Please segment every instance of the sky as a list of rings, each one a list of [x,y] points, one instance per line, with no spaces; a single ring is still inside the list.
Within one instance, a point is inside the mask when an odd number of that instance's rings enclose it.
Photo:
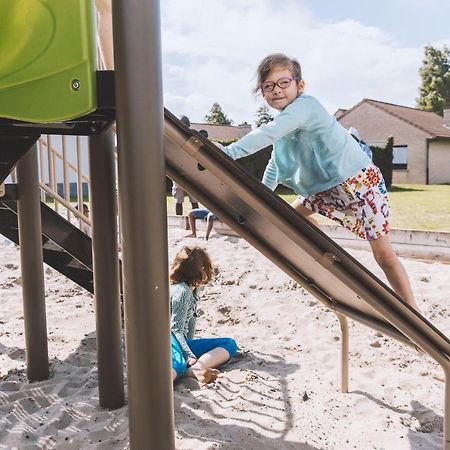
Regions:
[[[420,82],[419,69],[423,60],[425,45],[430,44],[436,47],[450,46],[450,1],[445,0],[185,0],[162,0],[161,5],[161,21],[164,99],[164,105],[176,115],[186,114],[192,122],[202,122],[214,102],[219,103],[227,116],[237,125],[245,121],[254,125],[257,110],[265,101],[253,93],[256,69],[260,61],[270,53],[281,52],[298,59],[301,64],[306,87],[305,92],[318,98],[331,114],[339,108],[349,108],[366,98],[414,107],[419,93]]]

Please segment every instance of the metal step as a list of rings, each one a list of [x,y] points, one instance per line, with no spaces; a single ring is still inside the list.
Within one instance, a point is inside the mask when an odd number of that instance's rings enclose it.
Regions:
[[[92,253],[91,238],[46,205],[41,201],[42,234],[43,256],[44,262],[90,292],[94,293],[93,278]],[[7,194],[4,198],[0,199],[0,233],[13,242],[20,246],[18,231],[17,202]]]
[[[31,136],[12,136],[0,135],[0,184],[5,180],[14,168],[17,163],[28,151],[36,142],[39,138],[41,134],[32,133]]]

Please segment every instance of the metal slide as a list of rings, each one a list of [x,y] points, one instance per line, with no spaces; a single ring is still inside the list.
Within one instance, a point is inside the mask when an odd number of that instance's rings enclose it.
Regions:
[[[428,354],[442,366],[446,374],[445,417],[445,434],[446,450],[450,445],[450,339],[402,300],[399,296],[320,230],[298,214],[286,203],[222,152],[216,146],[193,130],[189,130],[169,112],[165,111],[165,132],[166,174],[184,188],[246,240],[325,305],[337,313],[351,318]]]

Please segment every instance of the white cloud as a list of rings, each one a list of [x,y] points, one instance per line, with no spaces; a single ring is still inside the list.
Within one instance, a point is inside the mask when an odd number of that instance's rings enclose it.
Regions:
[[[283,52],[300,60],[307,85],[307,92],[319,98],[331,113],[340,107],[351,107],[365,97],[413,106],[418,93],[419,81],[418,71],[423,57],[423,47],[413,48],[401,47],[392,36],[377,28],[366,26],[349,18],[339,22],[322,21],[316,17],[298,1],[287,0],[282,3],[266,0],[249,0],[245,2],[213,0],[165,0],[162,4],[162,25],[164,92],[165,105],[176,114],[186,114],[194,121],[201,121],[213,102],[218,102],[229,117],[239,123],[245,120],[253,122],[261,100],[252,94],[256,67],[262,58],[271,52]]]

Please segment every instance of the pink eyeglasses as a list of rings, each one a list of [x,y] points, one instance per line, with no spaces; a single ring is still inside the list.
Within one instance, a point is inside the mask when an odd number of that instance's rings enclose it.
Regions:
[[[276,86],[280,87],[281,89],[285,89],[289,87],[294,79],[295,81],[299,81],[302,79],[300,78],[283,77],[276,81],[277,82],[267,81],[261,83],[260,87],[263,92],[272,92]]]

